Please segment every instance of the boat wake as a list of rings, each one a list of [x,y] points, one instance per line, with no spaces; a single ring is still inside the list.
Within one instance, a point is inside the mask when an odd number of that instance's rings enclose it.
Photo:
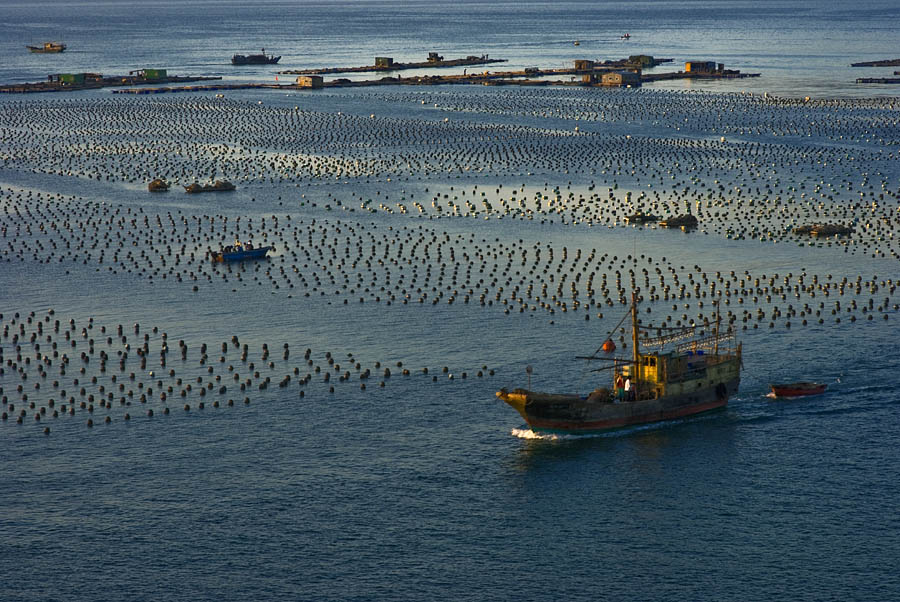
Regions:
[[[610,438],[625,437],[638,432],[661,429],[676,424],[684,423],[686,419],[674,419],[647,424],[633,425],[614,430],[590,432],[566,433],[536,432],[527,428],[513,428],[510,433],[515,437],[525,440],[554,441],[576,441],[595,438]],[[692,420],[703,419],[700,417],[692,417]]]
[[[549,433],[539,433],[529,429],[524,429],[514,428],[511,432],[512,435],[518,438],[528,440],[560,440],[560,435]]]

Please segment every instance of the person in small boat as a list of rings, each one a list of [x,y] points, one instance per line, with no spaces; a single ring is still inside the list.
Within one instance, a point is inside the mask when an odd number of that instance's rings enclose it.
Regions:
[[[244,248],[248,251],[253,249],[254,248],[252,243],[250,242],[248,242],[244,244]]]

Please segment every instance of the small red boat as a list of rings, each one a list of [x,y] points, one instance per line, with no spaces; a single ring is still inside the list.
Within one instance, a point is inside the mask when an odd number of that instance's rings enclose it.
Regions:
[[[775,397],[793,397],[815,395],[825,392],[827,386],[826,384],[806,382],[796,382],[798,383],[780,384],[772,384],[770,386]]]

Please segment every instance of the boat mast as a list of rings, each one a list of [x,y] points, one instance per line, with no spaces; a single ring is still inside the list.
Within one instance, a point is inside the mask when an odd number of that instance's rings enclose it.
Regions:
[[[637,312],[636,301],[636,296],[634,291],[632,291],[631,307],[633,347],[633,360],[634,372],[632,380],[637,383],[639,371],[638,330]]]
[[[714,339],[714,355],[718,356],[719,331],[720,315],[720,300],[716,300],[716,311]]]

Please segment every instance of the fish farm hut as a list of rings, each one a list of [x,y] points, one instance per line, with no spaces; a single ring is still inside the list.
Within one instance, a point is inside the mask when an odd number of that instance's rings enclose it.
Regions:
[[[382,68],[388,68],[393,66],[394,60],[392,57],[375,57],[375,66]]]
[[[143,69],[136,72],[136,75],[143,78],[147,80],[156,80],[163,79],[167,78],[167,69],[154,69],[146,68],[148,69]]]
[[[322,75],[304,75],[297,77],[296,82],[297,86],[303,88],[311,88],[315,89],[322,88],[324,83]]]
[[[641,86],[641,75],[639,72],[629,71],[613,71],[615,72],[603,73],[601,80],[601,84],[604,86]]]
[[[87,74],[83,73],[62,73],[60,74],[52,74],[48,76],[48,81],[53,82],[58,82],[64,84],[84,84],[86,79]]]
[[[718,64],[713,61],[689,61],[685,63],[685,72],[696,73],[712,73],[724,71],[724,64]]]

